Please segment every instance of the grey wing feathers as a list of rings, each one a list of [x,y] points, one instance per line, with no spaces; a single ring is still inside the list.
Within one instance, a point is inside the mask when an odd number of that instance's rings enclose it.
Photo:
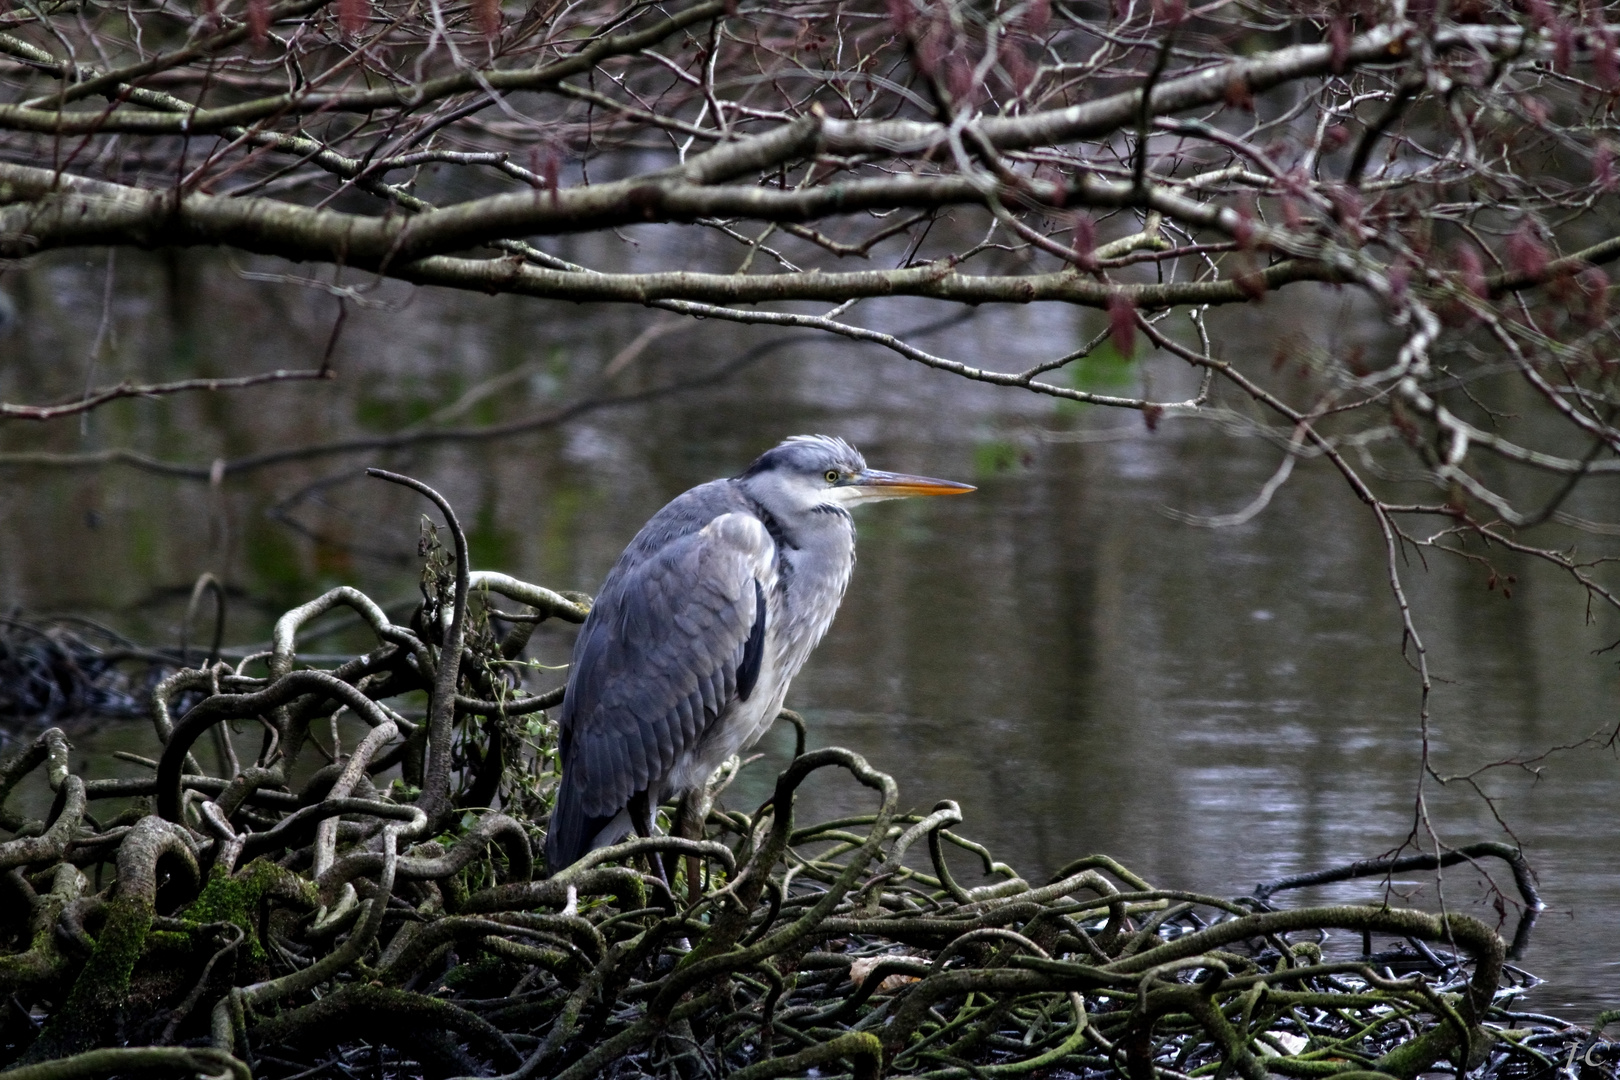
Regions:
[[[738,697],[745,701],[749,698],[757,682],[763,661],[765,624],[768,609],[763,585],[756,576],[754,582],[756,597],[755,618],[746,643],[742,660],[736,676]]]
[[[562,718],[563,737],[571,744],[564,783],[587,818],[613,817],[637,792],[661,785],[683,753],[693,750],[709,725],[739,694],[739,681],[757,678],[763,631],[761,572],[768,572],[775,554],[768,535],[754,518],[728,513],[699,531],[675,537],[632,565],[621,565],[606,584],[577,643]]]

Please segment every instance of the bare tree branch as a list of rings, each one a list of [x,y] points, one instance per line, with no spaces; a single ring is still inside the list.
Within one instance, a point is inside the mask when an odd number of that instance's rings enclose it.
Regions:
[[[246,388],[270,383],[328,379],[335,376],[328,368],[307,370],[278,370],[257,375],[231,378],[191,379],[163,383],[141,384],[125,381],[113,386],[96,388],[76,400],[50,406],[34,406],[0,403],[0,419],[50,420],[90,411],[110,401],[135,397],[149,398],[196,391],[215,391]]]

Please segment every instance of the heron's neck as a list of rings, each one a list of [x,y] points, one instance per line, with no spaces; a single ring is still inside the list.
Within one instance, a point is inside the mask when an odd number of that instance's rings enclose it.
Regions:
[[[795,534],[798,530],[789,531],[781,519],[762,501],[751,495],[746,496],[750,509],[761,522],[775,545],[779,572],[785,552],[799,547]]]
[[[778,572],[777,594],[782,628],[785,666],[796,671],[830,626],[851,577],[854,560],[854,528],[849,514],[838,507],[800,516],[778,544],[776,561]]]

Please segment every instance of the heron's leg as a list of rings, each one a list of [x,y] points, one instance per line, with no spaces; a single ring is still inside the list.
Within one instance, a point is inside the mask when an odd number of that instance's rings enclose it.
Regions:
[[[632,796],[627,808],[632,825],[638,837],[651,837],[656,804],[652,800],[648,791],[644,789]],[[668,885],[670,881],[659,852],[647,852],[648,863],[653,872]]]
[[[680,801],[674,829],[675,835],[687,839],[702,839],[706,820],[713,801],[708,788],[704,786],[687,792]],[[687,882],[687,903],[694,906],[702,897],[701,861],[697,856],[689,855],[684,858]]]

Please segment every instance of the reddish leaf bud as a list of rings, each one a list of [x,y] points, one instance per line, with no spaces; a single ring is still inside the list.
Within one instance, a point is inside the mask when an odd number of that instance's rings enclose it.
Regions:
[[[1322,142],[1322,154],[1332,154],[1343,148],[1350,140],[1351,134],[1348,128],[1343,125],[1336,124],[1328,127],[1323,133]]]
[[[528,156],[530,172],[534,174],[534,178],[531,182],[538,192],[551,192],[554,201],[560,185],[560,176],[562,165],[561,153],[554,144],[547,142],[530,148]]]
[[[1594,179],[1601,191],[1607,193],[1614,190],[1617,181],[1613,146],[1605,141],[1599,143],[1594,150],[1592,160]]]
[[[358,34],[366,27],[370,14],[370,0],[338,0],[339,26],[345,35],[353,36]]]
[[[1249,112],[1254,111],[1254,100],[1253,95],[1246,81],[1241,74],[1234,74],[1227,84],[1225,96],[1228,107]]]
[[[945,57],[945,33],[936,26],[932,26],[923,35],[916,48],[918,66],[925,75],[933,76],[939,72]]]
[[[1469,293],[1482,300],[1489,298],[1489,290],[1481,259],[1472,246],[1465,244],[1459,246],[1455,252],[1454,260],[1462,285]]]
[[[267,40],[270,21],[269,0],[248,0],[247,9],[247,20],[253,45],[257,47],[262,46]]]
[[[1244,269],[1234,277],[1233,281],[1241,291],[1253,301],[1260,302],[1268,292],[1269,286],[1262,272],[1251,265]]]
[[[1185,0],[1153,0],[1153,18],[1155,23],[1161,23],[1171,27],[1179,26],[1186,19],[1186,11]]]
[[[1129,358],[1134,355],[1136,326],[1136,309],[1130,298],[1122,292],[1116,291],[1110,295],[1107,308],[1109,320],[1110,338],[1116,350],[1122,357]]]
[[[1538,279],[1545,274],[1550,256],[1548,249],[1541,241],[1532,222],[1526,220],[1522,226],[1508,238],[1506,249],[1509,263],[1517,273],[1531,279]]]
[[[486,39],[492,39],[498,35],[501,25],[500,0],[472,0],[472,11],[480,31]]]
[[[1066,180],[1061,170],[1043,163],[1035,169],[1035,176],[1037,180],[1045,180],[1049,186],[1045,189],[1048,200],[1054,208],[1061,209],[1066,203],[1068,194]]]
[[[1021,47],[1014,42],[1008,41],[1003,47],[1001,57],[1002,65],[1009,86],[1015,95],[1021,95],[1029,87],[1035,71]]]
[[[1386,275],[1392,297],[1398,299],[1405,295],[1410,283],[1411,275],[1410,268],[1402,264],[1396,264],[1390,268]]]
[[[1607,275],[1601,267],[1591,266],[1577,276],[1576,281],[1585,301],[1585,308],[1582,314],[1585,322],[1592,327],[1601,326],[1607,319],[1608,290],[1610,283]]]
[[[1617,62],[1615,42],[1607,27],[1599,23],[1591,32],[1592,62],[1595,76],[1599,84],[1609,91],[1613,91],[1620,87],[1620,62]]]
[[[1235,208],[1236,220],[1231,231],[1234,239],[1240,248],[1247,249],[1254,247],[1255,235],[1254,212],[1247,206],[1241,205]]]
[[[1073,228],[1073,260],[1076,266],[1084,270],[1094,270],[1097,264],[1095,255],[1096,239],[1096,229],[1095,222],[1088,214],[1081,212],[1074,215]]]
[[[1280,206],[1284,223],[1289,230],[1299,230],[1304,223],[1304,218],[1298,202],[1292,195],[1284,194],[1280,200]]]
[[[1555,16],[1552,6],[1545,0],[1526,0],[1525,8],[1536,28],[1540,30],[1545,30],[1553,24]]]
[[[1360,193],[1354,189],[1343,185],[1337,185],[1329,190],[1329,196],[1333,204],[1336,216],[1343,227],[1353,233],[1358,229],[1363,211],[1363,203]]]
[[[947,59],[947,88],[954,104],[968,105],[974,96],[975,87],[974,70],[967,58],[958,52],[953,52]]]
[[[898,34],[904,35],[915,21],[917,14],[911,0],[886,0],[886,5],[888,20],[893,31]]]
[[[530,149],[530,159],[531,171],[535,173],[538,179],[540,189],[555,194],[560,185],[560,176],[562,165],[561,155],[557,146],[549,142]]]
[[[1575,44],[1575,29],[1568,21],[1559,20],[1553,25],[1552,34],[1554,47],[1553,56],[1554,70],[1561,74],[1567,73],[1571,66]]]
[[[1330,67],[1334,75],[1342,74],[1348,64],[1351,36],[1347,20],[1341,15],[1333,18],[1328,25],[1328,38],[1331,50]]]
[[[1050,0],[1030,0],[1021,18],[1022,29],[1033,35],[1041,35],[1050,23],[1051,9]]]

